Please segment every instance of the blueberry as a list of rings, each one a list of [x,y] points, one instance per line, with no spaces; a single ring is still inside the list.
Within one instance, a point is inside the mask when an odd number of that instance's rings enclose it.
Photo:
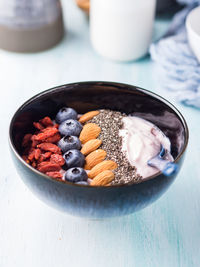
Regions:
[[[75,119],[76,121],[77,117],[77,113],[74,109],[65,107],[64,107],[60,109],[55,118],[56,122],[59,124],[66,120],[71,119]]]
[[[81,143],[78,137],[76,136],[64,136],[58,143],[58,145],[61,149],[63,153],[67,152],[67,151],[72,149],[76,149],[80,150],[81,148]]]
[[[67,135],[79,136],[80,133],[83,127],[82,127],[81,123],[76,120],[70,119],[71,120],[67,120],[61,123],[59,127],[59,130],[62,135],[69,136]]]
[[[64,160],[65,158],[66,165],[68,169],[74,167],[83,167],[85,163],[85,158],[83,154],[78,150],[77,149],[73,149],[68,151],[63,155]]]
[[[86,182],[88,177],[87,178],[87,174],[85,170],[81,168],[77,167],[73,168],[71,168],[67,170],[64,176],[65,180],[67,180],[67,181],[75,183],[80,182]]]

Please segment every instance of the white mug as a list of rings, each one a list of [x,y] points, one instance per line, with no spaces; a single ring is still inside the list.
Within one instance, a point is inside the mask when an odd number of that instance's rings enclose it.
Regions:
[[[91,0],[90,15],[90,36],[93,47],[101,55],[113,60],[122,61],[126,61],[135,60],[145,55],[151,42],[155,14],[156,0]]]

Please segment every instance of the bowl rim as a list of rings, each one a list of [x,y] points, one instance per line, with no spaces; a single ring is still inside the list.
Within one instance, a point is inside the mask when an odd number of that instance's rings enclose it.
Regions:
[[[123,83],[108,81],[85,81],[81,82],[77,82],[69,83],[53,87],[45,90],[37,94],[30,98],[21,105],[13,115],[10,121],[9,128],[9,136],[8,141],[11,148],[18,160],[26,167],[40,176],[53,182],[58,183],[64,185],[68,185],[87,188],[99,188],[103,189],[108,188],[116,188],[128,186],[133,186],[137,184],[140,184],[153,179],[157,177],[163,173],[160,171],[155,174],[142,179],[132,184],[130,183],[117,185],[105,186],[96,186],[84,185],[76,184],[71,182],[59,180],[51,177],[39,171],[24,161],[20,154],[16,151],[13,140],[12,141],[11,135],[13,124],[18,113],[26,106],[32,102],[36,100],[42,96],[54,91],[61,90],[67,87],[79,85],[109,85],[116,86],[120,87],[120,90],[128,89],[129,90],[136,90],[157,99],[165,104],[173,110],[179,118],[182,124],[185,131],[185,141],[183,147],[181,151],[174,161],[175,163],[178,162],[183,155],[188,145],[189,137],[189,130],[185,119],[179,110],[172,104],[167,100],[158,94],[151,91],[134,85]]]
[[[191,19],[196,12],[198,12],[197,10],[199,10],[199,14],[200,16],[200,6],[199,6],[195,8],[190,11],[186,18],[186,22],[185,23],[188,34],[190,32],[194,34],[195,34],[196,37],[200,38],[200,33],[196,32],[196,31],[192,25],[191,23]]]

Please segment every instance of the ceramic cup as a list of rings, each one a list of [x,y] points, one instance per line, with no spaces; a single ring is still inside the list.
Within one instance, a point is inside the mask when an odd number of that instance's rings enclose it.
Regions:
[[[156,0],[142,0],[138,1],[134,0],[91,0],[90,17],[90,36],[93,47],[101,55],[110,59],[120,61],[129,61],[138,59],[146,54],[151,41],[153,26],[156,3]]]
[[[191,48],[193,52],[197,58],[200,63],[200,26],[199,28],[200,22],[200,7],[197,7],[191,11],[187,17],[186,21],[186,25],[188,40]]]

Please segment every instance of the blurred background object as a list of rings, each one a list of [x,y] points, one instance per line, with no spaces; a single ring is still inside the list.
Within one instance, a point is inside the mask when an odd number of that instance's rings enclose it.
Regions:
[[[85,12],[87,13],[85,14],[89,14],[90,4],[90,0],[76,0],[76,2],[80,9],[81,9]]]
[[[177,6],[176,0],[157,0],[157,4],[156,9],[157,13],[161,13],[169,11],[169,10],[175,6]],[[79,7],[80,8],[85,12],[87,13],[85,14],[89,14],[90,4],[90,0],[76,0],[76,2]]]
[[[112,60],[123,61],[129,61],[138,59],[147,54],[149,46],[151,42],[155,15],[156,0],[139,0],[141,1],[133,0],[90,0],[90,39],[95,50],[101,55]]]
[[[21,52],[35,52],[47,49],[55,45],[62,39],[64,31],[63,26],[62,13],[60,0],[8,0],[0,0],[0,48],[2,48],[10,51]]]

